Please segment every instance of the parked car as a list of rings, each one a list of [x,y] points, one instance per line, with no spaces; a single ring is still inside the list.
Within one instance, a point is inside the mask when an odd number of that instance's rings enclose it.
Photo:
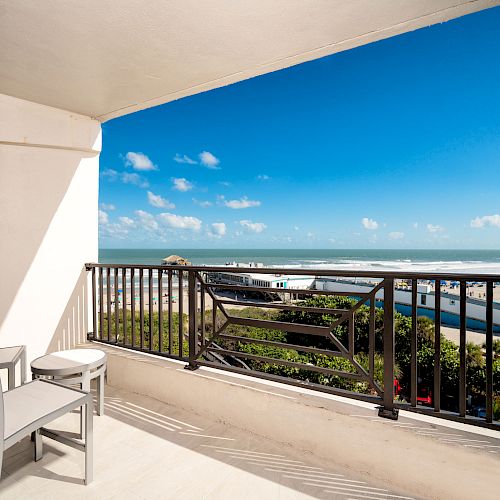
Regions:
[[[478,407],[473,407],[471,412],[473,416],[483,418],[487,417],[486,416],[486,408],[484,407],[476,406]]]
[[[425,387],[418,387],[417,396],[417,404],[420,404],[426,406],[433,406],[432,392],[429,388]]]

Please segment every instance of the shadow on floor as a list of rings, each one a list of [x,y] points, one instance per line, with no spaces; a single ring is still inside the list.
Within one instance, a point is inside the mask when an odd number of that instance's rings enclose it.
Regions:
[[[121,498],[262,498],[332,498],[360,500],[375,499],[396,499],[405,500],[411,498],[390,491],[379,484],[368,482],[355,472],[325,466],[311,455],[302,455],[296,450],[219,422],[214,422],[167,405],[151,398],[107,387],[105,399],[105,416],[94,418],[95,437],[94,468],[94,483],[86,487],[74,485],[82,485],[83,457],[79,452],[44,439],[44,458],[36,463],[32,461],[32,443],[26,439],[6,452],[5,465],[0,488],[15,498],[18,490],[38,499],[36,477],[45,479],[40,484],[46,488],[46,495],[49,499],[51,490],[56,493],[53,498],[76,498],[85,497],[114,498],[114,492]],[[77,421],[77,415],[70,415],[72,427]],[[145,484],[154,493],[149,496],[144,489]],[[25,481],[27,489],[16,490]],[[160,494],[168,481],[169,489]],[[109,487],[113,493],[107,494]],[[66,461],[67,465],[58,463]]]
[[[240,468],[246,471],[316,498],[327,498],[380,499],[406,499],[411,498],[392,493],[386,489],[372,486],[365,481],[354,478],[349,474],[313,464],[307,458],[300,460],[292,450],[250,434],[242,437],[243,431],[219,424],[209,424],[199,416],[193,414],[186,418],[186,413],[146,397],[114,390],[114,395],[108,395],[105,400],[107,414],[120,421],[137,427],[154,435],[208,456],[231,466]],[[151,409],[151,401],[155,402],[156,410]],[[178,413],[184,414],[181,418]]]

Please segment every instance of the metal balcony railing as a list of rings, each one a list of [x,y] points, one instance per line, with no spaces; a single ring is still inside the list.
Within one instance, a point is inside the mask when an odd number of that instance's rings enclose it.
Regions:
[[[444,274],[438,273],[338,271],[326,270],[192,266],[170,266],[87,264],[86,268],[91,273],[93,326],[88,339],[185,361],[190,369],[207,366],[281,382],[367,401],[380,403],[380,416],[397,418],[398,409],[402,408],[498,429],[500,363],[493,345],[494,325],[493,288],[500,279],[499,275]],[[485,347],[472,359],[467,346],[467,282],[485,283],[484,318]],[[441,283],[459,281],[459,305],[460,337],[458,346],[454,347],[441,335]],[[325,278],[364,279],[363,288],[342,291],[291,285],[285,278],[293,275],[299,283],[301,277],[315,279]],[[423,333],[419,328],[418,284],[424,280],[434,284],[434,324]],[[405,320],[395,312],[395,283],[405,280],[411,289],[411,316]],[[288,288],[275,288],[268,276],[287,283]],[[250,274],[260,286],[252,285]],[[255,275],[262,275],[262,280],[255,279]]]

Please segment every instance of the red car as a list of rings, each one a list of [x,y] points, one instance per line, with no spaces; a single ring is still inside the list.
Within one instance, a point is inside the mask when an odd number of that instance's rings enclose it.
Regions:
[[[421,404],[425,406],[433,406],[432,394],[431,390],[425,387],[419,387],[417,393],[417,404]]]

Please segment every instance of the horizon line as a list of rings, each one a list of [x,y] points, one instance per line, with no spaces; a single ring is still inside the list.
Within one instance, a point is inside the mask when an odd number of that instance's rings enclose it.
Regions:
[[[271,248],[260,247],[250,248],[239,248],[227,247],[223,248],[197,247],[167,247],[155,248],[135,247],[131,248],[123,247],[117,248],[119,247],[111,248],[99,247],[98,251],[103,250],[167,250],[177,249],[188,250],[218,250],[222,251],[235,250],[276,250],[299,251],[334,251],[338,250],[375,251],[460,251],[464,252],[473,251],[500,251],[500,248],[469,248],[465,249],[461,248],[346,248],[287,248],[283,247]]]

